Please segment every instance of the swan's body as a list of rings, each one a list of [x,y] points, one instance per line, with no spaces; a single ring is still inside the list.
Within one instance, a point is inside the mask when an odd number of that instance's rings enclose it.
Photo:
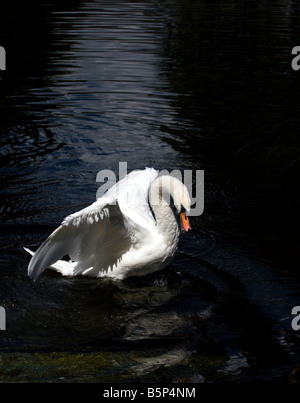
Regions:
[[[48,267],[68,276],[83,275],[97,277],[108,276],[120,279],[130,276],[141,276],[161,269],[170,264],[177,249],[179,237],[179,230],[178,225],[169,203],[168,196],[172,196],[176,208],[180,213],[181,205],[189,212],[191,203],[187,188],[178,180],[171,176],[159,176],[153,168],[147,168],[142,171],[133,171],[110,189],[106,194],[88,207],[65,218],[61,225],[48,237],[35,253],[25,249],[33,255],[28,267],[28,275],[35,280]],[[68,254],[72,258],[70,262],[59,259]],[[188,221],[184,225],[186,230],[190,229]]]

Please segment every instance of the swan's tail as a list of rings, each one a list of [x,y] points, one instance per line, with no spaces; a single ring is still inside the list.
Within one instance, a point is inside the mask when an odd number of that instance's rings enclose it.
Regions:
[[[74,274],[74,268],[76,264],[76,262],[72,262],[72,261],[69,262],[61,260],[59,260],[52,265],[48,267],[60,273],[64,276],[73,276]],[[30,255],[34,256],[35,253],[29,249],[25,247],[24,246],[24,250],[30,254]]]

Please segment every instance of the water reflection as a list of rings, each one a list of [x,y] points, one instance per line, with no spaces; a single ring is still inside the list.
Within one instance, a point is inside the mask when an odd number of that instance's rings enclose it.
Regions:
[[[299,5],[294,1],[276,3],[247,1],[237,2],[159,2],[56,2],[26,5],[17,0],[0,4],[4,22],[0,28],[7,54],[7,72],[1,72],[1,153],[0,302],[7,310],[7,331],[0,339],[1,358],[0,373],[6,380],[84,381],[220,381],[283,380],[299,357],[299,341],[289,326],[290,309],[299,301],[299,277],[296,270],[296,238],[290,233],[291,223],[295,222],[297,202],[291,186],[298,170],[298,103],[299,77],[290,70],[290,50],[299,40]],[[36,248],[66,215],[94,201],[97,189],[96,174],[101,168],[118,171],[119,161],[127,161],[129,170],[151,165],[158,169],[205,169],[205,208],[203,216],[193,218],[193,231],[181,240],[179,253],[172,267],[143,279],[115,282],[63,278],[49,271],[34,285],[26,276],[27,257],[22,247]]]

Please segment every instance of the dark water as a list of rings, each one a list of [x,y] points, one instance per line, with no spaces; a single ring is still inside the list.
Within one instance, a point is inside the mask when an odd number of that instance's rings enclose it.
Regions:
[[[299,175],[300,73],[291,68],[291,49],[300,44],[300,5],[295,1],[96,1],[15,2],[1,1],[0,46],[5,47],[7,70],[1,72],[0,89],[1,127],[0,276],[0,305],[6,309],[6,330],[0,332],[0,380],[16,382],[116,382],[120,381],[217,382],[288,382],[288,375],[300,360],[300,333],[292,329],[292,308],[300,303],[300,280],[298,260],[298,209],[297,188]],[[181,238],[179,252],[172,266],[149,277],[118,282],[96,279],[64,278],[47,270],[36,284],[27,277],[28,256],[23,250],[23,245],[35,249],[60,223],[65,216],[93,202],[97,191],[96,174],[104,168],[118,173],[119,161],[127,161],[129,170],[151,166],[157,169],[203,169],[205,173],[205,209],[202,215],[191,219],[193,230]]]

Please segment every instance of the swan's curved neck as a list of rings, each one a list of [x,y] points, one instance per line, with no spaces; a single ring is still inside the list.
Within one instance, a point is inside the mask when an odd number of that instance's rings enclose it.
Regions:
[[[179,231],[178,224],[176,220],[172,210],[170,206],[170,196],[174,197],[173,196],[173,191],[174,185],[172,182],[172,177],[168,176],[161,176],[152,182],[149,192],[149,200],[156,220],[159,233],[166,239],[170,242],[175,243],[178,239],[179,235]]]

